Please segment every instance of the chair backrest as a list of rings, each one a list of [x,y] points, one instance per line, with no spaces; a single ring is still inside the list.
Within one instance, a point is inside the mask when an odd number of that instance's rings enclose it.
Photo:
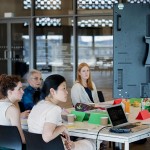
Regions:
[[[97,91],[98,97],[100,102],[105,102],[105,101],[102,91]]]
[[[23,103],[21,101],[19,102],[18,103],[21,113],[22,112],[26,111],[25,110]]]
[[[64,147],[61,136],[57,136],[56,138],[51,141],[47,143],[43,141],[42,136],[41,134],[32,133],[27,131],[28,130],[24,130],[24,133],[26,141],[26,149],[29,150],[64,150]]]
[[[15,126],[8,126],[0,125],[0,148],[9,149],[18,150],[22,150],[22,142],[20,134],[17,127]]]

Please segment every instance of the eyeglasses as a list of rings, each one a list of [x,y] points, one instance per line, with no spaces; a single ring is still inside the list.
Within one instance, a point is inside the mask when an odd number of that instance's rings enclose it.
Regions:
[[[36,81],[41,80],[39,81],[44,81],[42,80],[44,79],[36,77],[34,78],[30,78]]]

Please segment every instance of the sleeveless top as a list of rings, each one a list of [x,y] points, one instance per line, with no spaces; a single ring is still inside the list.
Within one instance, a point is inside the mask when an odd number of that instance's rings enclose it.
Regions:
[[[12,105],[14,105],[10,102],[3,102],[5,101],[1,102],[0,100],[0,124],[3,125],[11,125],[11,124],[10,120],[6,118],[6,112],[8,108]]]

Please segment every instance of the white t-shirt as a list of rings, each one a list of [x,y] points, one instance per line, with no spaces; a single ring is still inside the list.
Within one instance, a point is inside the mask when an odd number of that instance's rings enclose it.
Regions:
[[[38,104],[33,107],[30,113],[27,122],[28,120],[28,128],[29,132],[35,133],[42,134],[44,123],[47,122],[56,124],[58,126],[62,124],[62,120],[61,115],[62,110],[59,106],[55,105],[52,103],[48,101],[43,100],[39,102],[38,103]],[[73,150],[95,150],[95,140],[85,139],[74,142],[76,143],[75,144],[75,149]],[[66,148],[64,149],[66,150]]]
[[[42,134],[44,123],[47,122],[55,124],[58,126],[62,124],[61,112],[62,110],[59,106],[55,105],[52,103],[48,101],[43,100],[38,103],[38,104],[34,106],[30,113],[27,122],[28,120],[28,130],[33,133],[37,133]]]
[[[0,102],[0,125],[11,125],[11,124],[10,120],[6,118],[6,112],[9,107],[13,105],[15,105],[10,102],[7,102],[3,101],[5,102]]]

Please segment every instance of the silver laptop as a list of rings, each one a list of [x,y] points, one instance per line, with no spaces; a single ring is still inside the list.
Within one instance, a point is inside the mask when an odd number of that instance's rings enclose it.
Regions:
[[[113,127],[113,128],[124,129],[130,129],[132,133],[133,132],[139,131],[150,127],[147,125],[143,125],[139,123],[129,123],[127,118],[126,117],[125,113],[121,104],[118,105],[113,105],[106,108],[106,110],[107,110],[110,121]]]

